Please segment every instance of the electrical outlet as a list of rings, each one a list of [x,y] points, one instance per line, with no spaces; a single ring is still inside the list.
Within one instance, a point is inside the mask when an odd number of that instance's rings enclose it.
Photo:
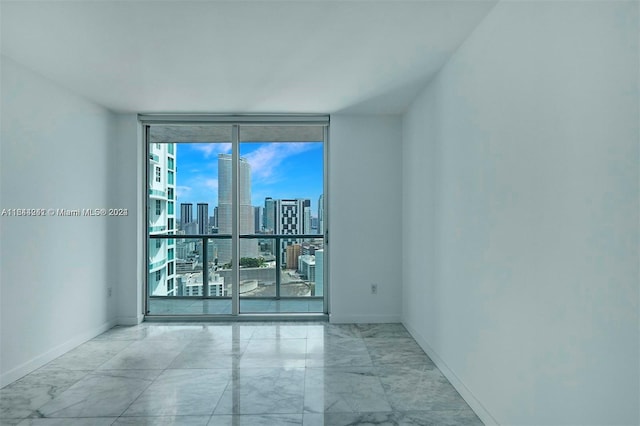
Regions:
[[[377,294],[378,286],[377,284],[373,283],[371,285],[371,294]]]

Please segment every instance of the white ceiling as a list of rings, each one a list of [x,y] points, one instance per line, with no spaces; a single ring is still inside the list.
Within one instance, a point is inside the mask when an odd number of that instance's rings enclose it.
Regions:
[[[232,1],[4,1],[0,2],[1,53],[67,88],[115,111],[132,112],[210,112],[223,113],[276,112],[315,113],[402,113],[417,93],[493,7],[496,1],[302,1]]]

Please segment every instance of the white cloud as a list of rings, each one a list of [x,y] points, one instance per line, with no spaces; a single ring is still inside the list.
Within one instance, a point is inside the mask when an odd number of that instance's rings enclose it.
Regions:
[[[272,177],[275,171],[282,162],[287,158],[309,150],[314,148],[314,144],[304,143],[270,143],[262,146],[256,150],[244,156],[251,166],[252,176],[264,179]]]
[[[182,187],[189,189],[185,191],[178,190],[177,192],[181,202],[185,202],[196,203],[200,202],[215,203],[217,199],[218,185],[218,179],[205,175],[201,175],[197,176],[194,176],[188,179],[187,186]]]
[[[196,144],[192,144],[192,147],[194,150],[202,152],[205,158],[209,158],[214,155],[216,156],[221,153],[231,153],[231,144],[227,143],[198,143]]]
[[[188,186],[176,186],[176,196],[177,198],[188,197],[192,190],[192,188]]]
[[[210,190],[217,191],[218,189],[218,179],[204,179],[204,182],[203,180],[202,185]]]

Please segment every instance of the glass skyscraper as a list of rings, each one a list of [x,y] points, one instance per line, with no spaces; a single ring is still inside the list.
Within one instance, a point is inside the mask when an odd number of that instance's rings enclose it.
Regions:
[[[218,234],[232,234],[232,156],[228,154],[218,154]],[[240,158],[238,174],[239,180],[239,234],[255,234],[254,210],[251,201],[251,167],[245,158]],[[257,240],[245,239],[240,242],[240,257],[249,257],[256,258],[259,254]],[[218,263],[223,264],[231,261],[231,240],[218,240]]]
[[[204,234],[210,234],[209,229],[208,203],[197,203],[197,208],[198,232],[200,235]]]
[[[176,225],[174,204],[176,183],[175,177],[176,165],[175,145],[171,143],[164,144],[149,144],[148,174],[148,229],[149,235],[161,235],[174,234]],[[175,295],[175,241],[171,239],[150,239],[148,241],[148,276],[149,294],[157,296]]]

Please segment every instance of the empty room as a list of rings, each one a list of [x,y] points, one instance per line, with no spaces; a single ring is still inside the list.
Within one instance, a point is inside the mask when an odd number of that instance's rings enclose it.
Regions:
[[[637,0],[599,1],[425,0],[365,1],[22,1],[0,0],[0,425],[640,425],[640,4]]]

